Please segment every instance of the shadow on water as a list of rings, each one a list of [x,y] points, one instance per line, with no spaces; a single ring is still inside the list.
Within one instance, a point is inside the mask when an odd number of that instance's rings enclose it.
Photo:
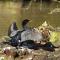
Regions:
[[[22,0],[22,7],[28,6],[31,0]]]

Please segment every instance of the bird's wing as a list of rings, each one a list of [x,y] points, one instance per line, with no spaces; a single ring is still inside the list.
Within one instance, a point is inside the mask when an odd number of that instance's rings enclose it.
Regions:
[[[8,36],[13,35],[15,35],[17,33],[18,29],[16,23],[17,22],[13,22],[9,27],[8,32]]]

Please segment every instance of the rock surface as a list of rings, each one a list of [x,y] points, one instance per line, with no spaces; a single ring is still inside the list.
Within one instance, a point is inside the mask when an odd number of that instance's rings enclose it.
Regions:
[[[15,58],[15,60],[60,60],[60,46],[59,48],[55,48],[55,51],[52,52],[52,51],[45,50],[41,48],[37,50],[30,49],[26,48],[22,48],[17,50],[12,49],[13,51],[17,51],[19,55],[19,56]],[[3,60],[9,60],[10,57],[12,60],[14,60],[14,58],[15,57],[9,56],[7,57],[4,53],[0,52],[0,58],[2,55],[5,59]],[[11,48],[13,48],[12,46]],[[3,48],[4,48],[4,47],[3,46]]]

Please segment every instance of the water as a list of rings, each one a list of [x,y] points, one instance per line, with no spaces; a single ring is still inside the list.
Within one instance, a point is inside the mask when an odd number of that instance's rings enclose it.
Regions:
[[[60,3],[55,2],[49,3],[51,4],[43,3],[42,5],[39,3],[37,3],[33,2],[35,3],[30,3],[30,6],[24,7],[26,8],[22,7],[21,2],[0,2],[0,36],[2,36],[7,35],[8,31],[8,28],[10,24],[14,21],[16,21],[18,28],[21,29],[21,23],[23,19],[27,18],[31,20],[32,21],[28,24],[32,27],[37,27],[41,25],[44,21],[45,21],[49,22],[47,23],[53,26],[54,27],[60,27],[60,11],[59,13],[60,9]],[[55,12],[54,12],[51,14],[49,14],[51,11],[55,9],[55,8],[59,8],[59,11]]]

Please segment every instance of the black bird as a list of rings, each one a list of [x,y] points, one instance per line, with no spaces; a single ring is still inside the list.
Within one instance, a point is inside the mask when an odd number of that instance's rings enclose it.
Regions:
[[[24,19],[22,22],[22,26],[24,30],[30,27],[28,27],[28,22],[31,20],[27,19]]]
[[[18,44],[18,40],[20,40],[19,34],[20,32],[17,27],[16,22],[13,22],[9,27],[8,31],[8,35],[11,39],[9,42],[9,44],[13,46],[17,46]]]
[[[26,19],[22,21],[22,25],[23,29],[22,31],[18,30],[16,23],[17,22],[13,22],[10,26],[8,30],[8,36],[12,38],[11,39],[9,42],[10,42],[10,45],[15,46],[16,46],[20,45],[21,39],[21,33],[27,29],[28,29],[27,23],[31,20]]]
[[[18,30],[16,23],[17,22],[13,22],[9,27],[8,31],[8,35],[10,38],[11,33]]]

